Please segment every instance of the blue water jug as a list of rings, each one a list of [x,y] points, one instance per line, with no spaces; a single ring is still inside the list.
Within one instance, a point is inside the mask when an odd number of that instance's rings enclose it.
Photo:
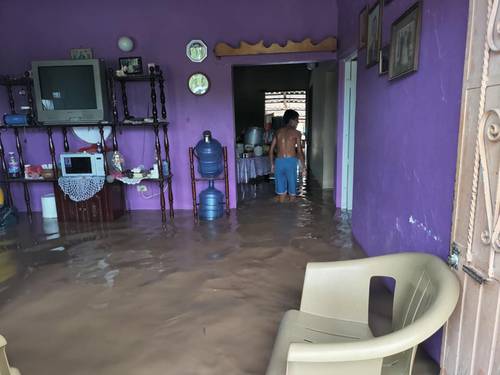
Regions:
[[[209,187],[201,192],[199,196],[199,218],[202,220],[214,220],[223,216],[224,210],[224,195],[221,191],[217,190],[214,186],[214,181],[210,179],[209,183]]]
[[[194,154],[198,160],[198,171],[203,178],[216,178],[223,172],[223,150],[221,144],[217,140],[213,138],[210,131],[205,131],[203,134],[203,139],[199,141],[194,150]]]

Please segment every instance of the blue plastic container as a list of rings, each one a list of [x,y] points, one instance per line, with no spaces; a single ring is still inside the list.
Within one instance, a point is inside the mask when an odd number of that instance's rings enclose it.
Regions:
[[[217,178],[223,171],[223,150],[220,142],[213,138],[210,131],[205,131],[203,134],[203,139],[199,141],[194,150],[194,154],[198,160],[198,171],[203,178]]]
[[[209,181],[209,187],[201,192],[199,196],[199,218],[202,220],[214,220],[219,218],[223,216],[224,210],[224,194],[220,191],[215,188],[213,181]]]
[[[10,126],[26,126],[30,124],[31,123],[31,119],[28,115],[24,114],[5,114],[3,117],[3,121],[5,125]]]
[[[170,171],[169,170],[169,164],[166,160],[162,160],[162,167],[163,175],[164,177],[168,176]]]

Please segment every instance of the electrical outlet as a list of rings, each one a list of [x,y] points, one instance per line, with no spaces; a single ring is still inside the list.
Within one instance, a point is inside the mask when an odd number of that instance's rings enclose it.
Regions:
[[[137,191],[140,192],[146,192],[147,190],[147,186],[145,185],[137,185]]]

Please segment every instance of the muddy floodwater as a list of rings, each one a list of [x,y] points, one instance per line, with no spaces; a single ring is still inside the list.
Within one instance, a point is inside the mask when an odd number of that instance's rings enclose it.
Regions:
[[[329,261],[365,257],[352,237],[349,216],[334,209],[331,191],[314,190],[294,203],[278,204],[272,200],[272,187],[264,183],[240,188],[240,207],[218,221],[195,223],[190,211],[177,211],[175,220],[163,226],[158,212],[134,212],[113,223],[89,226],[66,225],[44,222],[38,215],[31,226],[24,220],[14,229],[0,237],[0,333],[8,339],[8,359],[26,375],[164,375],[215,375],[264,374],[280,319],[287,309],[298,308],[306,263],[312,261]],[[436,366],[427,358],[419,359],[419,374],[437,374]],[[381,292],[376,314],[383,318],[386,295]]]

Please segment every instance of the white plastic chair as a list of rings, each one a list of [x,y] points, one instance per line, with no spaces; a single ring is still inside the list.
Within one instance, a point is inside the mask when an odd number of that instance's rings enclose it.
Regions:
[[[0,335],[0,375],[20,375],[20,372],[15,368],[10,367],[7,358],[6,354],[5,349],[7,343],[4,337]]]
[[[411,375],[417,346],[437,331],[448,320],[457,303],[460,289],[458,280],[441,259],[431,255],[419,253],[402,253],[357,260],[307,264],[300,311],[294,310],[288,311],[281,322],[266,375],[344,375]],[[380,276],[395,278],[396,283],[393,310],[392,333],[375,338],[368,324],[369,291],[371,278]]]

